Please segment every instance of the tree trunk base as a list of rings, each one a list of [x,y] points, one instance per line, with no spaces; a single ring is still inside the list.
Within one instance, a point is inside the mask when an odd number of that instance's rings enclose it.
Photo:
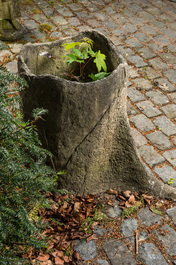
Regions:
[[[24,116],[26,120],[30,118],[32,110],[37,107],[41,107],[48,109],[49,113],[45,118],[46,122],[41,122],[38,127],[43,146],[50,150],[54,156],[54,163],[57,170],[65,169],[67,173],[58,177],[58,189],[63,188],[73,192],[78,195],[94,194],[107,191],[110,188],[115,188],[119,191],[124,190],[138,191],[151,193],[158,197],[176,200],[176,189],[164,184],[153,176],[148,174],[137,152],[131,133],[127,115],[126,102],[127,64],[114,45],[103,35],[95,31],[87,31],[80,33],[76,36],[51,43],[39,44],[29,44],[25,45],[19,56],[19,73],[27,80],[29,87],[23,92],[23,104]],[[109,76],[101,80],[93,82],[85,83],[74,82],[61,78],[63,73],[68,70],[63,61],[64,49],[62,45],[67,42],[79,41],[85,37],[88,37],[94,41],[94,47],[95,51],[99,50],[106,55],[107,61],[108,72],[112,72]],[[45,51],[51,53],[56,60],[52,60],[39,56],[40,53]]]

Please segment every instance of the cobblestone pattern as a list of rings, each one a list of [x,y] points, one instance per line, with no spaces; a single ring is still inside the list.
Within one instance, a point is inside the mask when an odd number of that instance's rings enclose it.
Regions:
[[[13,72],[17,73],[17,56],[23,44],[29,42],[40,42],[53,41],[76,33],[82,30],[90,29],[94,29],[98,30],[110,38],[119,49],[129,64],[128,103],[128,114],[133,136],[140,154],[147,168],[156,176],[166,183],[172,178],[174,186],[176,182],[176,79],[176,24],[175,20],[176,12],[176,3],[168,0],[123,0],[119,1],[107,0],[80,0],[76,1],[68,0],[61,1],[34,0],[27,1],[21,0],[21,7],[22,15],[21,22],[26,28],[28,33],[18,43],[7,44],[7,46],[0,45],[0,61],[6,64],[7,69]],[[103,248],[107,255],[107,260],[100,259],[94,264],[117,264],[117,259],[113,258],[113,252],[112,247],[116,248],[116,252],[120,249],[117,255],[122,260],[118,264],[137,264],[130,252],[128,256],[130,263],[123,261],[127,246],[121,242],[113,241],[111,242],[105,242]],[[169,261],[162,257],[161,253],[154,245],[145,243],[139,250],[139,257],[143,264],[171,264]],[[168,240],[164,240],[164,237],[156,233],[156,235],[163,245],[169,251],[170,259],[176,254],[176,245],[173,238],[175,235],[170,227],[165,227],[169,235]],[[77,247],[82,254],[86,253],[86,260],[95,256],[97,252],[96,245],[92,243],[82,246],[78,243]],[[121,213],[116,206],[108,213],[116,217]],[[176,223],[176,211],[168,211],[168,215],[172,218],[174,223]],[[157,257],[152,257],[159,263],[154,263],[151,259],[153,250]],[[88,255],[86,247],[91,249]]]

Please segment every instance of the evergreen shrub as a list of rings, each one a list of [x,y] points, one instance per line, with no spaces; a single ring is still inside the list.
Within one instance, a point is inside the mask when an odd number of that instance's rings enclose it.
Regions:
[[[46,111],[39,109],[35,110],[34,115],[34,120],[31,122],[23,122],[22,115],[20,109],[20,98],[19,93],[26,85],[24,80],[9,72],[0,66],[0,264],[28,264],[28,262],[17,258],[21,256],[21,252],[25,250],[29,247],[40,249],[45,246],[45,240],[41,237],[42,226],[42,222],[34,216],[35,210],[38,206],[43,207],[50,204],[45,195],[55,189],[56,183],[56,175],[50,167],[45,165],[46,157],[51,154],[42,148],[35,125],[37,121]]]

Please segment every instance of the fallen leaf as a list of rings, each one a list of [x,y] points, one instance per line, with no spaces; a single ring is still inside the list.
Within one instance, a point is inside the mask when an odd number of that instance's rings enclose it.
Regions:
[[[50,258],[49,254],[40,254],[37,258],[37,260],[41,261],[44,262],[42,261],[46,261]]]
[[[127,207],[127,208],[132,206],[127,200],[125,203],[125,207]]]
[[[134,205],[136,201],[134,195],[131,195],[128,200],[129,203],[133,205],[133,203]]]
[[[64,265],[64,260],[60,259],[59,257],[55,257],[55,265]]]
[[[68,207],[68,203],[65,201],[64,200],[63,209],[66,209]]]
[[[164,84],[159,85],[160,88],[165,90],[169,90],[168,85],[167,87],[166,83],[162,83]]]
[[[61,258],[64,256],[63,251],[59,251],[59,249],[57,252],[57,256]]]
[[[129,198],[131,194],[131,191],[129,190],[125,190],[127,191],[123,191],[123,196],[126,196],[124,197]]]
[[[81,203],[79,202],[75,202],[73,211],[74,213],[78,213],[79,212]]]
[[[91,241],[92,240],[98,240],[98,239],[95,235],[94,233],[92,236],[91,234],[91,236],[87,238],[87,242]]]
[[[117,195],[119,193],[114,189],[109,189],[107,192],[108,194]]]

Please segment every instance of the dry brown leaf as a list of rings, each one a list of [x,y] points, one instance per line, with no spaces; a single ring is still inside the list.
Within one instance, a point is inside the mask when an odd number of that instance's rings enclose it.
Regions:
[[[128,202],[133,205],[133,203],[134,205],[136,201],[134,195],[133,194],[129,197]]]
[[[168,85],[167,87],[166,83],[164,83],[159,86],[160,88],[165,90],[169,90]]]
[[[64,258],[64,262],[67,262],[68,264],[69,260],[69,257],[67,256],[62,257]]]
[[[127,200],[125,203],[125,207],[127,207],[127,208],[132,206]]]
[[[57,252],[57,256],[61,258],[64,256],[63,251],[59,251],[59,249]]]
[[[123,191],[123,196],[126,196],[124,197],[129,198],[131,194],[131,191],[129,190],[125,190],[127,191]]]
[[[65,201],[64,200],[63,209],[66,209],[68,207],[68,203]]]
[[[64,260],[60,259],[62,258],[56,257],[55,258],[55,265],[64,265]]]
[[[74,213],[78,213],[79,212],[81,203],[79,202],[75,202],[73,211]]]
[[[126,201],[126,198],[121,195],[119,195],[119,198],[125,201]]]
[[[50,258],[49,254],[43,254],[41,253],[37,258],[37,260],[42,261],[46,261]]]
[[[108,194],[117,195],[119,193],[114,189],[109,189],[107,192]]]
[[[92,240],[98,240],[98,237],[97,239],[94,233],[92,236],[91,234],[91,236],[87,238],[87,242],[91,241]]]
[[[42,263],[42,265],[52,265],[53,264],[51,260],[47,260],[47,261]]]

